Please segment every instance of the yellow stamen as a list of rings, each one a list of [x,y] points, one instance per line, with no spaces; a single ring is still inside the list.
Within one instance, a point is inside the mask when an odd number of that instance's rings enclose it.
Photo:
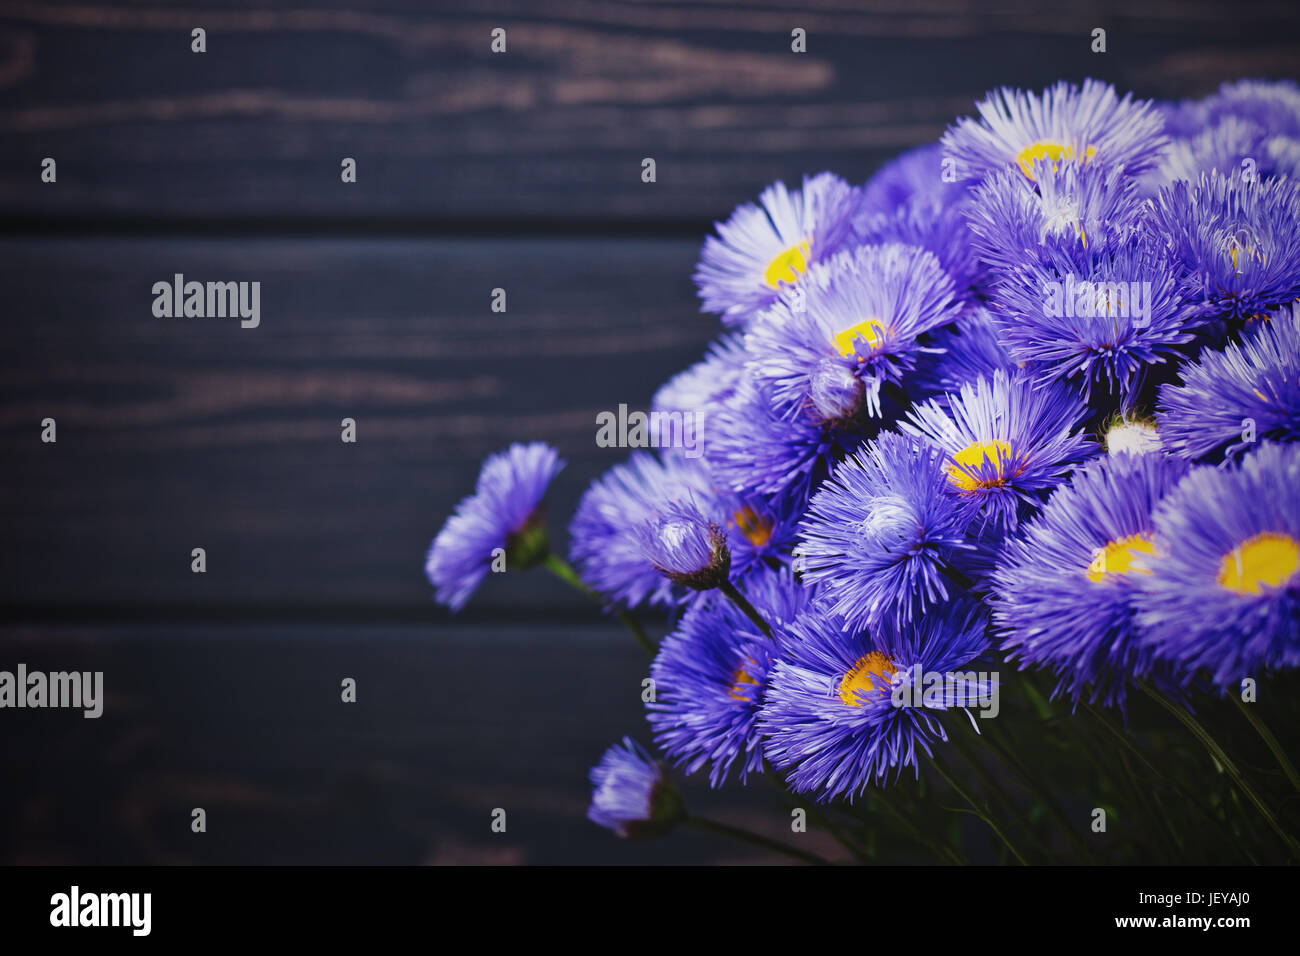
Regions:
[[[732,687],[729,691],[729,696],[735,699],[747,702],[752,698],[742,692],[742,686],[745,685],[757,686],[758,682],[742,667],[737,669],[733,679]]]
[[[1150,575],[1151,571],[1141,565],[1133,566],[1138,554],[1155,555],[1154,545],[1150,537],[1142,534],[1135,534],[1108,543],[1104,548],[1099,549],[1086,574],[1091,582],[1101,582],[1107,574],[1126,574],[1133,571]]]
[[[773,530],[772,523],[761,516],[752,508],[748,506],[743,506],[733,512],[732,519],[735,527],[754,547],[761,547],[767,544],[770,539]]]
[[[1259,595],[1263,586],[1276,587],[1286,583],[1300,567],[1300,542],[1285,533],[1264,532],[1247,539],[1226,555],[1223,559],[1217,581],[1220,586],[1239,594]]]
[[[1003,471],[1011,458],[1011,447],[1008,442],[996,439],[991,441],[977,442],[961,450],[952,456],[954,464],[947,466],[947,471],[950,482],[963,490],[969,491],[1002,485],[1009,476]],[[993,464],[997,472],[993,478],[980,478],[980,470],[986,462]]]
[[[1017,156],[1017,161],[1024,174],[1030,179],[1034,180],[1033,166],[1036,160],[1051,159],[1054,170],[1058,162],[1062,160],[1070,160],[1074,158],[1074,148],[1070,145],[1044,141],[1038,141],[1022,149]],[[1085,161],[1091,160],[1097,153],[1096,147],[1088,146],[1085,150]]]
[[[887,655],[877,651],[872,651],[858,660],[853,667],[844,675],[839,683],[838,692],[841,699],[847,706],[861,706],[862,702],[858,694],[867,695],[876,692],[882,695],[888,694],[892,677],[897,672],[897,667]]]
[[[861,339],[870,351],[884,338],[884,329],[881,323],[872,319],[866,319],[840,331],[835,333],[833,340],[835,347],[840,354],[848,358],[864,358],[858,355],[856,342]]]
[[[776,289],[781,282],[793,284],[797,282],[800,276],[806,272],[810,253],[810,240],[805,240],[780,253],[771,260],[764,273],[767,284]]]

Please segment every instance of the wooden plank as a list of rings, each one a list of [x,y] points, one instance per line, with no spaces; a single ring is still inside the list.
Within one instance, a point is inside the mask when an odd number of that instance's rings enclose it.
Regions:
[[[67,710],[5,710],[5,787],[0,788],[0,864],[508,864],[774,863],[781,859],[689,830],[652,843],[625,843],[586,820],[589,769],[606,747],[627,733],[649,743],[639,692],[647,661],[628,637],[604,626],[460,630],[443,626],[384,628],[314,627],[0,628],[0,669],[103,671],[105,706],[98,720]],[[836,857],[835,847],[817,832],[791,837],[788,816],[766,783],[716,792],[692,777],[686,790],[695,809]],[[207,833],[191,833],[192,809],[206,810]],[[356,680],[356,703],[341,702],[342,678]],[[492,810],[506,809],[506,833],[491,832]],[[901,847],[899,859],[915,859],[915,851]]]
[[[0,4],[0,214],[11,226],[50,228],[94,216],[152,220],[284,219],[443,223],[487,218],[502,224],[560,220],[689,222],[692,230],[752,197],[768,182],[829,168],[857,180],[904,147],[931,140],[987,90],[1005,84],[1033,87],[1093,75],[1148,96],[1200,95],[1239,75],[1292,75],[1300,52],[1300,24],[1291,0],[1226,5],[1219,0],[1102,0],[1047,6],[1013,0],[871,0],[865,3],[676,2],[656,3],[499,1],[486,7],[404,0],[375,4],[290,0],[256,4],[58,2],[15,0]],[[40,162],[47,156],[58,160],[57,184],[39,183]],[[341,158],[358,159],[358,182],[340,183]],[[790,30],[808,30],[808,53],[791,53]],[[207,29],[208,52],[191,53],[190,30]],[[1090,52],[1091,30],[1108,29],[1107,53]],[[641,159],[656,158],[658,182],[641,183]],[[490,52],[490,32],[507,28],[507,53]]]
[[[623,404],[644,409],[660,382],[699,357],[718,326],[697,310],[690,274],[699,246],[683,241],[199,240],[57,240],[0,241],[0,277],[8,317],[0,373],[0,605],[16,610],[150,610],[203,619],[209,614],[335,614],[354,608],[421,619],[436,614],[422,569],[427,544],[457,501],[471,490],[482,456],[515,440],[550,440],[571,463],[556,484],[549,514],[561,548],[568,517],[590,479],[628,454],[595,446],[596,413]],[[196,280],[261,282],[261,323],[245,330],[237,319],[156,318],[152,285],[177,273]],[[475,608],[524,615],[535,607],[583,609],[587,603],[542,573],[493,575]],[[207,573],[192,574],[189,555],[195,546],[207,549]],[[507,313],[490,312],[492,289],[506,288]],[[341,442],[341,419],[356,419],[358,442]],[[57,443],[41,443],[41,421],[57,421]]]

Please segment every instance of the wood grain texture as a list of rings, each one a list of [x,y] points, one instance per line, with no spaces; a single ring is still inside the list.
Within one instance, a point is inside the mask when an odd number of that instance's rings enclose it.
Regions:
[[[592,477],[626,457],[627,451],[596,447],[596,413],[600,409],[645,408],[659,383],[700,356],[717,323],[698,311],[690,276],[697,244],[677,241],[335,241],[15,240],[0,243],[0,278],[10,319],[0,360],[0,489],[0,605],[27,608],[171,609],[184,616],[240,607],[258,615],[296,607],[316,616],[356,607],[391,615],[435,615],[421,567],[428,544],[457,501],[471,490],[482,456],[518,439],[552,441],[570,463],[555,485],[550,514],[560,548],[575,501]],[[151,287],[179,272],[195,280],[261,281],[261,325],[243,330],[237,319],[155,318]],[[586,608],[586,601],[540,572],[493,576],[475,606],[522,614],[530,606]],[[194,546],[207,549],[208,571],[192,574],[189,555]],[[507,313],[490,312],[491,289],[506,288]],[[40,422],[56,419],[58,443],[42,444]],[[342,443],[340,421],[355,418],[358,441]]]
[[[468,5],[401,0],[379,3],[279,0],[275,2],[113,4],[30,0],[0,5],[0,216],[29,226],[99,216],[148,220],[276,219],[517,223],[530,220],[687,222],[696,230],[778,178],[793,181],[826,167],[858,180],[903,148],[931,140],[987,90],[1003,84],[1033,87],[1092,74],[1147,96],[1196,96],[1237,75],[1295,75],[1300,57],[1300,29],[1291,0],[1083,2],[1053,7],[1017,0],[884,0],[811,2],[496,2]],[[338,166],[345,155],[359,160],[358,183],[342,185]],[[40,161],[50,155],[60,164],[57,185],[39,183]],[[640,182],[640,162],[649,155],[659,165],[656,184]],[[190,29],[208,30],[208,53],[190,53]],[[508,53],[490,53],[490,30],[507,28]],[[808,30],[808,53],[790,52],[790,30]],[[1090,31],[1108,29],[1108,52],[1090,53]]]
[[[626,635],[607,627],[447,628],[319,627],[0,628],[0,670],[24,661],[30,669],[103,671],[106,703],[98,720],[61,710],[3,712],[5,787],[0,788],[0,864],[626,864],[717,862],[780,863],[781,859],[687,830],[659,843],[625,843],[587,820],[588,770],[610,743],[626,732],[648,743],[639,694],[647,660]],[[687,788],[694,808],[790,840],[789,815],[766,785],[715,793],[694,779]],[[835,856],[834,845],[813,831],[799,845]],[[191,810],[206,809],[208,832],[191,832]],[[356,703],[340,701],[342,678],[356,680]],[[506,809],[506,833],[491,832],[492,810]],[[897,848],[902,860],[916,859],[915,849]],[[557,660],[581,661],[581,666],[556,667]]]

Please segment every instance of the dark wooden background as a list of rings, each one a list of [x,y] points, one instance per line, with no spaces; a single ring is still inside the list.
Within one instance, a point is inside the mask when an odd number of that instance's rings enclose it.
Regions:
[[[0,862],[697,862],[759,859],[693,834],[652,846],[626,846],[585,821],[586,770],[610,741],[644,731],[638,690],[646,663],[627,639],[541,574],[494,578],[459,619],[434,606],[421,569],[427,544],[488,453],[516,439],[548,439],[569,459],[551,506],[557,537],[585,483],[621,456],[593,444],[597,410],[646,404],[660,381],[698,356],[717,326],[698,312],[690,275],[705,230],[771,181],[829,168],[858,181],[903,148],[932,140],[988,88],[1097,76],[1147,96],[1197,96],[1238,75],[1296,76],[1300,34],[1293,1],[1131,0],[1116,3],[958,0],[430,3],[426,0],[102,4],[0,1],[0,668],[105,670],[109,704],[98,722],[64,712],[1,712]],[[233,320],[153,318],[151,285],[179,272],[195,279],[261,281],[262,327],[245,331]],[[715,814],[779,835],[789,817],[763,793],[733,789],[694,797]],[[208,809],[209,833],[191,834],[189,809]],[[489,53],[490,30],[507,28],[508,54]],[[339,681],[358,679],[358,703],[339,703]],[[808,30],[808,53],[790,53],[791,28]],[[357,419],[358,443],[339,442],[341,418]],[[207,549],[208,573],[190,573],[190,549]],[[508,809],[507,834],[489,832],[492,808]],[[208,53],[190,53],[190,29],[206,28]],[[341,158],[357,159],[358,183],[340,183]],[[40,442],[42,418],[58,420],[58,444]],[[1108,30],[1108,52],[1090,53],[1090,30]],[[57,184],[39,182],[45,156],[57,159]],[[507,289],[508,313],[489,311],[494,287]],[[639,181],[645,156],[656,158],[658,182]]]

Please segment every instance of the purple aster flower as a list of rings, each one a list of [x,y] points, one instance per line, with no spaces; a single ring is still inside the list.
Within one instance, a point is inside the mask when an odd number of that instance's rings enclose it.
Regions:
[[[892,432],[885,433],[841,463],[811,500],[795,550],[796,566],[805,584],[820,583],[828,609],[843,621],[846,629],[858,630],[879,625],[887,615],[907,623],[949,595],[943,572],[953,550],[966,547],[961,509],[949,492],[943,451]]]
[[[592,484],[580,501],[569,528],[571,558],[583,580],[596,591],[619,604],[631,608],[647,602],[653,605],[674,605],[677,601],[670,579],[659,572],[646,557],[641,537],[644,524],[676,503],[710,501],[714,483],[699,460],[676,455],[659,459],[645,452],[634,452],[626,463],[616,466]]]
[[[763,692],[776,648],[731,601],[715,591],[703,595],[683,616],[677,628],[662,643],[650,672],[657,689],[655,701],[648,705],[648,718],[655,734],[655,741],[675,764],[689,774],[708,767],[711,786],[720,787],[735,766],[742,781],[762,768],[763,754],[757,720]],[[757,571],[746,584],[747,598],[774,628],[803,614],[809,608],[817,592],[798,585],[788,569]]]
[[[767,393],[783,418],[796,418],[810,413],[823,420],[854,419],[864,408],[870,416],[881,417],[880,388],[886,381],[897,384],[914,363],[920,334],[954,319],[959,311],[952,282],[931,252],[912,246],[893,243],[842,252],[826,263],[811,268],[802,286],[788,292],[751,324],[744,344],[751,357],[748,368],[759,388]]]
[[[1108,454],[1113,455],[1128,453],[1139,455],[1163,451],[1163,445],[1154,421],[1133,415],[1126,418],[1118,415],[1106,430],[1103,444]]]
[[[890,212],[915,200],[936,200],[944,204],[958,203],[969,185],[966,181],[951,176],[945,179],[943,147],[936,143],[919,146],[904,153],[883,165],[861,189],[858,217],[862,219]]]
[[[1300,136],[1300,86],[1293,80],[1271,81],[1255,79],[1243,79],[1224,83],[1217,92],[1201,101],[1195,117],[1201,126],[1211,125],[1229,117],[1246,119],[1278,134],[1294,137]]]
[[[733,333],[714,341],[703,359],[673,377],[658,390],[651,403],[652,411],[689,413],[702,415],[707,420],[711,411],[734,393],[748,357],[743,345],[743,334]]]
[[[796,792],[814,794],[820,802],[843,796],[851,800],[871,786],[896,778],[904,766],[917,767],[917,750],[932,756],[932,742],[948,738],[938,715],[950,709],[963,709],[991,701],[996,688],[992,677],[964,669],[987,650],[986,621],[976,605],[965,601],[947,604],[902,629],[887,625],[872,635],[862,632],[844,633],[838,620],[826,614],[807,613],[789,622],[781,629],[782,658],[774,663],[759,721],[767,740],[767,757],[777,768],[793,768],[787,779]]]
[[[432,542],[425,564],[426,575],[435,588],[435,598],[455,612],[461,609],[492,568],[494,561],[504,559],[504,567],[526,568],[545,557],[547,544],[541,509],[542,499],[550,482],[564,466],[555,449],[543,443],[516,444],[485,459],[473,494],[462,500]]]
[[[1019,366],[1011,356],[997,326],[985,308],[976,308],[966,311],[956,324],[944,327],[931,334],[929,351],[918,360],[916,370],[906,378],[905,384],[909,394],[935,398],[942,405],[946,405],[947,393],[957,392],[961,386],[981,377],[991,377],[995,372],[1014,373]]]
[[[1216,317],[1250,317],[1300,298],[1300,247],[1293,238],[1300,232],[1300,184],[1288,178],[1246,180],[1240,175],[1228,177],[1212,171],[1192,183],[1179,181],[1164,189],[1155,199],[1150,225],[1154,241],[1166,244],[1184,276],[1180,293],[1204,315]]]
[[[593,791],[587,817],[599,825],[612,830],[624,839],[647,838],[664,835],[685,817],[684,803],[679,792],[667,777],[662,766],[640,744],[625,736],[621,745],[611,746],[589,773]]]
[[[1295,151],[1300,145],[1300,140],[1281,135],[1254,120],[1228,115],[1212,126],[1201,128],[1189,136],[1173,140],[1158,169],[1145,178],[1144,183],[1147,192],[1154,193],[1164,186],[1177,180],[1197,181],[1201,175],[1216,170],[1224,176],[1230,176],[1248,170],[1261,177],[1281,175],[1294,176],[1297,170]]]
[[[873,245],[896,243],[919,247],[932,253],[953,282],[956,294],[965,301],[973,300],[977,291],[982,291],[984,278],[978,265],[965,220],[966,199],[962,192],[950,197],[919,195],[884,212],[869,212],[866,206],[861,207],[854,220],[855,235],[860,243]]]
[[[1041,94],[1002,88],[976,104],[981,119],[963,118],[947,130],[942,139],[945,154],[955,159],[962,178],[979,179],[1007,167],[1017,168],[1029,179],[1035,178],[1035,164],[1086,163],[1126,167],[1131,175],[1139,174],[1155,164],[1166,144],[1162,116],[1151,101],[1134,101],[1129,93],[1120,99],[1112,85],[1089,79],[1080,87],[1060,81]]]
[[[726,517],[725,524],[732,563],[732,581],[743,582],[751,573],[788,563],[790,549],[795,539],[798,521],[807,500],[802,494],[760,496],[744,496],[719,489],[720,510]]]
[[[710,438],[703,453],[709,468],[720,484],[744,496],[804,498],[844,454],[861,442],[866,426],[863,416],[845,419],[826,419],[811,406],[793,417],[778,411],[767,394],[748,377],[741,381],[734,395],[710,418]],[[836,395],[843,395],[847,407],[852,407],[849,399],[862,384],[850,373],[845,374],[846,381],[828,377],[814,382],[816,404],[832,408]],[[836,365],[828,371],[846,372]]]
[[[759,205],[747,204],[737,208],[727,223],[716,223],[717,236],[707,237],[695,277],[705,311],[719,313],[727,326],[744,325],[753,313],[771,304],[784,284],[797,284],[810,265],[833,255],[851,238],[851,217],[857,205],[857,191],[831,173],[804,178],[802,190],[791,192],[779,181],[762,192]]]
[[[1138,577],[1150,573],[1142,562],[1154,553],[1154,507],[1188,471],[1186,463],[1158,454],[1121,454],[1097,459],[1073,474],[1069,485],[1055,491],[1037,516],[1017,537],[1006,542],[994,579],[994,619],[1005,634],[1002,645],[1011,660],[1052,671],[1059,678],[1056,691],[1077,702],[1087,691],[1090,702],[1123,706],[1130,683],[1148,676],[1165,676],[1150,647],[1141,645],[1132,603]]]
[[[978,187],[964,210],[970,229],[969,241],[980,259],[1002,273],[1010,273],[1054,251],[1076,254],[1086,249],[1112,248],[1128,242],[1140,224],[1143,206],[1135,181],[1123,167],[1062,164],[1058,168],[1044,167],[1036,181],[1027,180],[1019,170],[1007,169],[993,174]]]
[[[1036,387],[1026,378],[998,373],[963,386],[956,395],[949,395],[946,407],[933,399],[915,406],[899,427],[906,433],[916,436],[945,452],[946,492],[956,499],[967,523],[978,517],[995,529],[1013,529],[1017,523],[1021,504],[1037,505],[1039,492],[1055,486],[1076,464],[1096,451],[1095,444],[1073,429],[1089,414],[1087,408],[1072,391],[1055,383]]]
[[[668,504],[637,530],[642,556],[658,571],[676,584],[695,590],[709,590],[728,580],[730,560],[726,534],[720,526],[704,516],[693,501]]]
[[[1258,677],[1265,669],[1300,667],[1300,495],[1300,445],[1264,444],[1234,468],[1197,467],[1158,504],[1155,513],[1154,559],[1147,561],[1152,573],[1138,576],[1135,604],[1144,639],[1155,654],[1183,665],[1189,671],[1205,671],[1224,692],[1238,690],[1244,677]]]
[[[1032,376],[1038,381],[1068,380],[1079,385],[1087,398],[1096,384],[1130,404],[1145,379],[1149,366],[1164,363],[1191,339],[1199,318],[1179,294],[1181,274],[1164,249],[1151,242],[1130,241],[1110,247],[1091,245],[1073,250],[1044,249],[1039,256],[1007,274],[997,288],[990,311],[1013,358],[1033,365]]]
[[[1225,446],[1228,456],[1238,455],[1257,439],[1300,440],[1300,303],[1291,304],[1266,319],[1250,323],[1241,343],[1233,343],[1221,351],[1204,351],[1197,362],[1184,365],[1180,370],[1182,383],[1162,386],[1157,413],[1160,434],[1165,449],[1189,458],[1199,458]]]

